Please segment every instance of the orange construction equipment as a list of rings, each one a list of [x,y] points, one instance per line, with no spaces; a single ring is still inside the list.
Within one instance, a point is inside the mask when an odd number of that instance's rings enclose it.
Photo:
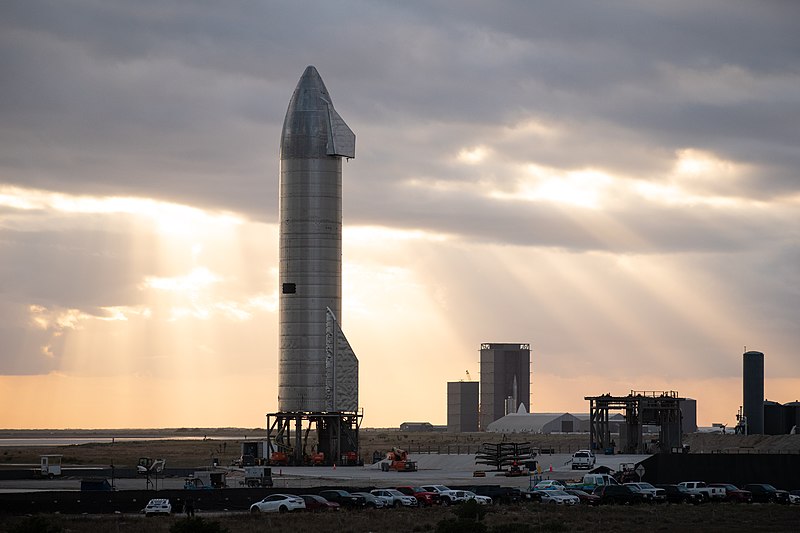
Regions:
[[[270,465],[275,466],[287,466],[289,463],[289,459],[287,454],[283,452],[273,452],[270,456]]]
[[[311,464],[314,466],[324,465],[325,461],[325,455],[323,452],[319,452],[311,455]]]
[[[417,463],[414,461],[409,461],[407,451],[394,447],[391,451],[387,453],[386,460],[381,465],[381,470],[386,471],[392,470],[399,471],[417,471]]]
[[[358,453],[354,451],[344,452],[342,459],[342,464],[346,464],[350,466],[362,464],[359,457]]]

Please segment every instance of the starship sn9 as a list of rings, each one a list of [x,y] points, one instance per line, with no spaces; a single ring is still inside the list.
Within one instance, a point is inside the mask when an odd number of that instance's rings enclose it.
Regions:
[[[284,121],[280,145],[279,341],[279,374],[278,403],[280,412],[355,412],[358,408],[358,361],[341,330],[342,272],[342,158],[355,158],[355,135],[335,110],[329,93],[316,69],[310,65],[305,70],[292,95]]]

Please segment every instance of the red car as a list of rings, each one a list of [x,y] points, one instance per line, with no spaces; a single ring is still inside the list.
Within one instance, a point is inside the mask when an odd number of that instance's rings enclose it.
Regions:
[[[432,492],[426,491],[420,487],[410,486],[401,486],[396,488],[397,490],[406,495],[413,496],[416,498],[420,506],[426,506],[437,505],[441,503],[441,498],[439,494]]]
[[[725,501],[739,503],[752,503],[753,499],[752,493],[747,490],[741,489],[734,485],[729,483],[710,483],[709,487],[717,487],[724,488],[726,491]]]
[[[323,497],[316,495],[305,494],[307,495],[299,495],[305,502],[307,510],[316,512],[325,511],[337,511],[341,508],[338,503],[329,501]]]
[[[580,499],[580,504],[593,505],[599,505],[601,501],[600,497],[596,495],[588,493],[582,490],[576,489],[565,489],[565,493],[566,492],[571,495],[576,496]]]

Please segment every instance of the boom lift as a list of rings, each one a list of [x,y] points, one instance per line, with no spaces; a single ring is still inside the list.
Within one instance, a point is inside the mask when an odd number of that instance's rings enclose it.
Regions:
[[[382,471],[388,471],[392,470],[400,472],[404,472],[417,471],[417,462],[408,460],[408,453],[404,450],[394,447],[392,451],[388,452],[385,460],[381,464]]]

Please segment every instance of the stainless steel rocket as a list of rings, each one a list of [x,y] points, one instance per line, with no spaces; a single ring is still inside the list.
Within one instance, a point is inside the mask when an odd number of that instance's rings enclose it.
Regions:
[[[299,81],[291,98],[284,121],[280,146],[279,342],[279,383],[278,402],[280,412],[307,412],[356,411],[358,407],[358,362],[340,328],[342,291],[342,158],[355,158],[355,135],[334,109],[330,95],[316,69],[308,65]]]

